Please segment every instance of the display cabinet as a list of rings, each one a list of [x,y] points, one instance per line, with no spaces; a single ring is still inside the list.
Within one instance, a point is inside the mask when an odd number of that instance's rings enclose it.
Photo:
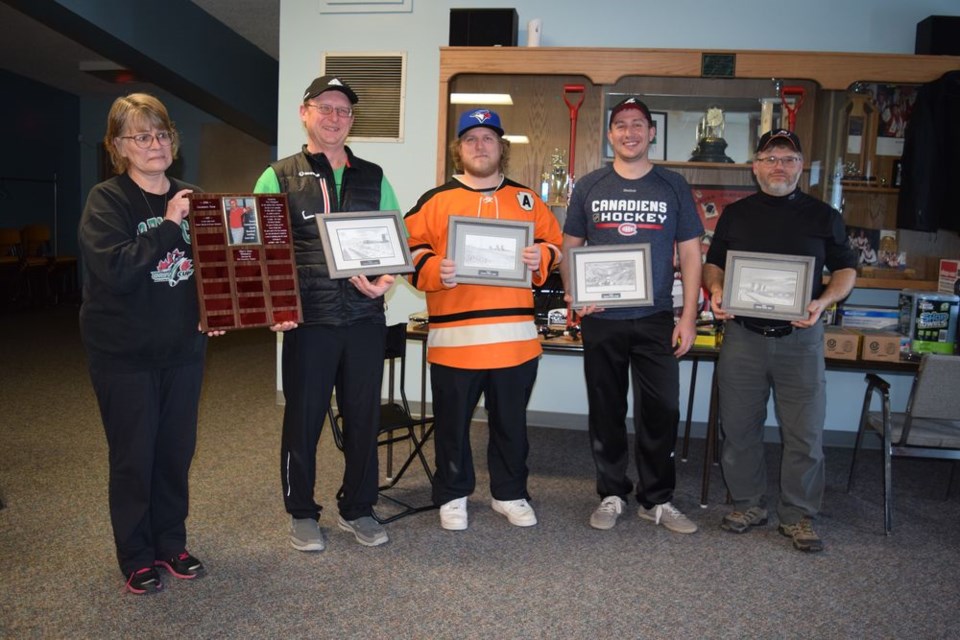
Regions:
[[[507,133],[525,136],[529,143],[512,145],[509,176],[538,190],[560,161],[570,156],[573,111],[565,100],[565,87],[582,87],[582,103],[576,111],[575,165],[567,171],[578,177],[612,160],[605,136],[609,110],[622,96],[638,94],[646,101],[658,123],[658,139],[651,158],[683,174],[702,197],[701,205],[709,212],[755,189],[750,161],[759,133],[775,125],[795,130],[805,149],[806,168],[802,180],[803,189],[841,208],[849,225],[877,229],[894,229],[898,191],[896,173],[904,114],[884,113],[877,96],[904,98],[919,85],[960,67],[959,57],[876,54],[766,51],[710,51],[647,49],[475,47],[441,48],[437,180],[441,183],[450,177],[446,143],[453,137],[457,114],[471,104],[451,104],[452,93],[509,93],[513,104],[493,107],[502,115]],[[911,258],[910,269],[875,279],[859,278],[858,286],[934,288],[925,258],[960,254],[960,242],[955,235],[903,233],[899,243]],[[720,130],[723,144],[699,144],[707,137],[714,141]],[[562,210],[562,200],[551,203]]]

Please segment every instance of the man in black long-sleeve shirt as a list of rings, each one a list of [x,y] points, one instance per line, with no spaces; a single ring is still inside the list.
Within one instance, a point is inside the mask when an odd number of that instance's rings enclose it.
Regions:
[[[809,552],[822,550],[822,541],[812,527],[812,519],[820,509],[824,487],[824,461],[822,437],[826,405],[822,310],[848,296],[856,280],[856,254],[847,246],[842,217],[826,204],[799,191],[798,185],[804,163],[799,139],[792,131],[774,130],[761,137],[752,167],[761,191],[727,207],[719,221],[703,269],[703,282],[711,296],[711,307],[716,317],[727,321],[718,366],[721,419],[725,438],[721,461],[724,477],[734,503],[734,511],[724,517],[721,527],[737,534],[768,522],[765,494],[767,484],[763,440],[767,402],[772,388],[783,441],[778,512],[780,533],[792,538],[795,549]],[[761,252],[815,257],[812,296],[805,319],[792,321],[763,320],[725,312],[723,304],[724,269],[728,250]],[[819,278],[824,266],[833,273],[826,287]]]

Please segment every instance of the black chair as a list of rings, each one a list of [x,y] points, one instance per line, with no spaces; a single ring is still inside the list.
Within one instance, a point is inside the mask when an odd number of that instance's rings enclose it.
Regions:
[[[884,506],[884,531],[888,536],[892,528],[892,457],[903,457],[945,459],[954,461],[947,492],[953,483],[953,474],[960,459],[960,365],[960,356],[933,354],[924,354],[904,412],[892,412],[890,408],[889,383],[874,374],[866,374],[867,386],[848,480],[847,491],[851,489],[857,456],[864,433],[870,431],[882,439]],[[881,411],[869,411],[874,393],[880,393]]]
[[[387,523],[412,514],[437,508],[433,503],[415,505],[385,492],[396,487],[413,463],[419,463],[431,485],[433,480],[433,472],[423,449],[434,431],[433,419],[425,415],[425,407],[420,407],[421,417],[413,417],[405,392],[407,323],[399,323],[387,327],[386,344],[384,358],[387,364],[388,399],[380,407],[380,421],[378,445],[387,449],[386,472],[384,483],[379,486],[380,497],[401,508],[399,512],[384,516],[374,512],[374,518],[381,523]],[[343,417],[331,407],[329,417],[336,447],[343,451]],[[408,453],[394,474],[394,445],[408,443]],[[399,403],[396,398],[396,385],[399,381]]]

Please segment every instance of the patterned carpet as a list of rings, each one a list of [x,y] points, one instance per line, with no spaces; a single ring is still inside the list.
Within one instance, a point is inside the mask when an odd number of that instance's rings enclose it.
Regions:
[[[441,531],[435,511],[407,517],[388,526],[391,542],[380,548],[364,548],[335,526],[335,497],[343,464],[328,432],[322,437],[317,496],[327,508],[321,519],[328,547],[320,554],[303,554],[289,547],[278,479],[281,408],[275,405],[275,338],[266,331],[240,331],[210,343],[197,454],[193,465],[189,546],[208,566],[208,575],[193,582],[168,582],[166,591],[150,598],[126,595],[114,558],[106,502],[106,447],[77,335],[75,308],[62,307],[39,312],[4,313],[0,319],[4,363],[0,393],[0,537],[0,638],[110,638],[133,635],[214,638],[274,638],[958,638],[960,598],[960,505],[956,489],[947,500],[948,463],[896,462],[894,535],[883,536],[878,451],[864,454],[853,494],[844,493],[849,450],[828,451],[828,491],[818,528],[828,547],[819,555],[800,554],[770,525],[739,537],[719,530],[724,490],[718,469],[714,471],[709,507],[699,508],[702,441],[694,441],[689,462],[680,463],[676,504],[702,527],[697,534],[682,537],[638,519],[632,504],[613,531],[595,531],[586,524],[597,499],[585,432],[540,427],[531,429],[530,488],[541,524],[529,529],[516,529],[489,508],[485,426],[477,424],[472,437],[478,472],[478,490],[470,499],[470,528],[464,532]],[[418,471],[403,480],[401,494],[419,501],[428,499],[427,479]],[[775,490],[778,448],[770,444],[771,491]]]

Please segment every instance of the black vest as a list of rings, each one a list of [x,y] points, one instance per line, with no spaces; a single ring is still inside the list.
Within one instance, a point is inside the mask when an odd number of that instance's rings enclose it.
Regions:
[[[324,154],[308,154],[305,145],[301,153],[276,161],[271,165],[278,178],[280,191],[287,195],[298,273],[304,324],[346,325],[361,321],[385,322],[383,312],[383,298],[371,299],[361,293],[346,279],[330,280],[315,216],[338,211],[375,211],[380,209],[382,170],[379,166],[358,158],[347,147],[348,164],[343,173],[341,196],[338,201],[333,171]]]

